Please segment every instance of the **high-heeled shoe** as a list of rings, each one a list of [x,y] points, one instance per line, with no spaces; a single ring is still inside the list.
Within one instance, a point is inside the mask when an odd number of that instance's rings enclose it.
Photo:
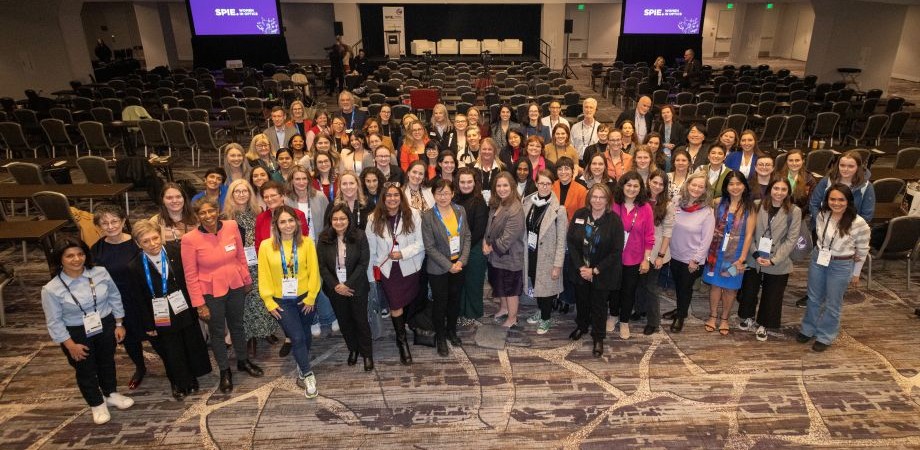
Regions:
[[[129,390],[134,390],[138,388],[142,382],[145,376],[146,372],[146,368],[137,368],[130,380],[128,384]]]
[[[719,333],[723,336],[725,336],[729,335],[730,331],[730,326],[729,319],[727,318],[722,318],[719,328]]]
[[[390,316],[396,333],[396,341],[399,352],[401,365],[411,365],[413,361],[406,334],[405,323],[405,315],[397,316]]]
[[[704,324],[704,329],[705,327],[706,332],[714,332],[716,329],[716,324],[715,322],[717,318],[718,317],[714,315],[710,315],[709,318]]]

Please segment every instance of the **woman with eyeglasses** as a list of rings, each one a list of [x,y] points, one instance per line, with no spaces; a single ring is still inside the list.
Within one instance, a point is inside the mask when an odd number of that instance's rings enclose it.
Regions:
[[[632,156],[623,150],[623,136],[620,130],[613,128],[608,135],[608,144],[606,150],[603,154],[607,161],[607,165],[608,175],[611,179],[616,180],[625,173],[632,170],[633,160]]]
[[[156,223],[145,220],[135,222],[133,229],[133,240],[142,250],[125,266],[131,277],[130,292],[138,301],[142,314],[143,331],[154,344],[154,348],[164,364],[174,399],[179,400],[199,390],[198,378],[210,373],[212,369],[196,311],[190,303],[178,244],[174,243],[164,246],[160,237],[160,230]]]
[[[388,149],[384,147],[379,147],[374,151],[375,157],[375,168],[380,171],[383,177],[380,179],[380,183],[387,182],[394,182],[400,185],[405,184],[405,172],[397,165],[393,163],[392,152]]]
[[[346,130],[346,125],[345,120],[343,117],[336,115],[331,119],[331,131],[330,136],[332,139],[332,151],[334,151],[336,155],[340,155],[349,144],[349,136]]]
[[[126,410],[134,404],[133,399],[117,393],[116,367],[114,357],[117,343],[125,338],[123,323],[124,312],[119,290],[105,268],[94,266],[89,250],[83,241],[65,236],[56,243],[52,257],[52,265],[59,268],[55,276],[41,288],[41,300],[48,331],[52,340],[60,346],[69,363],[75,370],[77,385],[83,398],[91,408],[94,424],[103,424],[112,419],[107,405]]]
[[[380,135],[388,137],[391,141],[391,151],[393,151],[401,145],[402,141],[401,130],[400,125],[393,120],[392,115],[392,107],[387,104],[383,104],[378,114],[380,121]]]
[[[316,297],[321,287],[321,282],[316,250],[313,241],[301,234],[301,224],[302,216],[289,206],[280,206],[272,213],[271,226],[271,237],[264,240],[259,247],[259,293],[269,313],[280,322],[282,328],[291,341],[291,349],[298,368],[299,375],[297,381],[303,387],[305,398],[315,398],[318,394],[316,379],[310,364],[311,335],[309,328],[313,321]]]
[[[597,358],[603,355],[603,342],[606,336],[606,324],[608,313],[608,299],[613,291],[620,287],[622,268],[622,250],[624,246],[624,231],[621,221],[611,210],[612,194],[604,184],[596,184],[588,190],[585,207],[576,212],[568,228],[567,241],[571,263],[571,271],[569,275],[575,282],[576,312],[576,329],[568,336],[573,340],[579,340],[590,328],[593,341],[592,355]]]
[[[690,172],[696,171],[700,167],[706,164],[708,153],[708,144],[706,144],[706,129],[702,124],[694,123],[687,130],[686,139],[686,143],[676,149],[682,149],[688,153],[690,161]]]
[[[423,124],[420,121],[416,120],[408,123],[407,128],[407,134],[405,135],[403,143],[399,151],[399,164],[401,169],[407,172],[410,164],[425,155],[425,150],[429,140],[428,135]]]
[[[762,200],[770,197],[769,186],[774,179],[774,160],[772,156],[768,155],[764,155],[758,158],[754,171],[754,175],[749,181],[752,192],[752,198],[758,206]]]
[[[520,195],[515,187],[515,181],[509,172],[501,172],[495,180],[492,190],[493,194],[489,202],[490,214],[482,245],[483,253],[488,261],[488,276],[493,298],[499,298],[499,308],[494,317],[496,322],[507,328],[517,325],[519,298],[523,291],[524,238],[525,234],[524,213]],[[527,180],[534,184],[528,173]]]
[[[246,155],[246,157],[251,167],[262,167],[271,177],[278,169],[278,164],[272,154],[270,141],[266,135],[262,134],[257,134],[251,141],[249,150]]]
[[[333,201],[335,197],[335,191],[337,188],[337,174],[334,169],[336,164],[331,153],[318,153],[314,156],[313,165],[314,169],[312,175],[313,187],[318,191],[322,192],[329,202]]]
[[[378,282],[385,293],[396,336],[401,362],[404,366],[412,364],[412,358],[406,334],[404,309],[418,297],[420,286],[420,272],[425,255],[422,235],[420,213],[411,207],[402,189],[393,183],[385,183],[383,187],[383,201],[379,202],[368,222],[366,233],[370,249],[370,268],[368,276]]]
[[[537,335],[546,334],[552,326],[551,313],[557,297],[563,290],[563,269],[565,257],[565,247],[568,222],[566,211],[552,191],[553,173],[545,169],[538,172],[536,183],[537,191],[524,199],[523,207],[524,211],[526,235],[526,250],[524,254],[524,267],[526,274],[528,295],[537,301],[538,309],[532,316],[527,319],[528,324],[537,324]]]

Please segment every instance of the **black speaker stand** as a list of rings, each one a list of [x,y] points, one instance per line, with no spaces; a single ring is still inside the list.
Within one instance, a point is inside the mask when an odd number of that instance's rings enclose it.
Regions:
[[[565,33],[564,59],[564,63],[562,71],[563,76],[567,79],[572,78],[579,79],[575,73],[569,64],[569,43],[570,33]]]

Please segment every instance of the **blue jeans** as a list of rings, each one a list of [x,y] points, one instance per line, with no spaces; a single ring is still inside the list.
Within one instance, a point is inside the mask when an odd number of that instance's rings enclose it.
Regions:
[[[315,307],[309,314],[302,313],[302,306],[300,301],[296,299],[275,299],[282,311],[279,311],[281,318],[279,321],[286,335],[291,341],[291,346],[292,354],[302,375],[310,372],[310,350],[312,339],[310,328],[317,314]]]
[[[315,302],[315,316],[312,321],[311,325],[319,324],[325,326],[330,326],[336,319],[336,317],[329,298],[320,289]]]
[[[827,267],[819,266],[816,261],[818,252],[816,248],[813,252],[808,277],[808,299],[806,312],[801,324],[801,333],[825,344],[831,344],[839,333],[840,317],[844,295],[852,276],[855,262],[851,260],[831,260]]]

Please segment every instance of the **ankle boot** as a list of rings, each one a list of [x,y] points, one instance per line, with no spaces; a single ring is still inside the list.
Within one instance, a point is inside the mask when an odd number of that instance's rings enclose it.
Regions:
[[[447,345],[447,341],[445,337],[439,335],[435,337],[436,342],[436,346],[438,355],[442,357],[446,357],[449,356],[449,350]]]
[[[594,338],[593,343],[593,348],[592,353],[594,357],[601,357],[603,354],[604,349],[603,348],[603,339],[601,338]]]
[[[228,393],[233,390],[232,375],[230,368],[220,371],[220,377],[219,390],[223,393]]]
[[[405,323],[405,315],[398,316],[400,317],[391,316],[391,318],[396,334],[397,345],[400,353],[400,362],[404,365],[412,365],[412,357],[410,352],[406,334]]]

